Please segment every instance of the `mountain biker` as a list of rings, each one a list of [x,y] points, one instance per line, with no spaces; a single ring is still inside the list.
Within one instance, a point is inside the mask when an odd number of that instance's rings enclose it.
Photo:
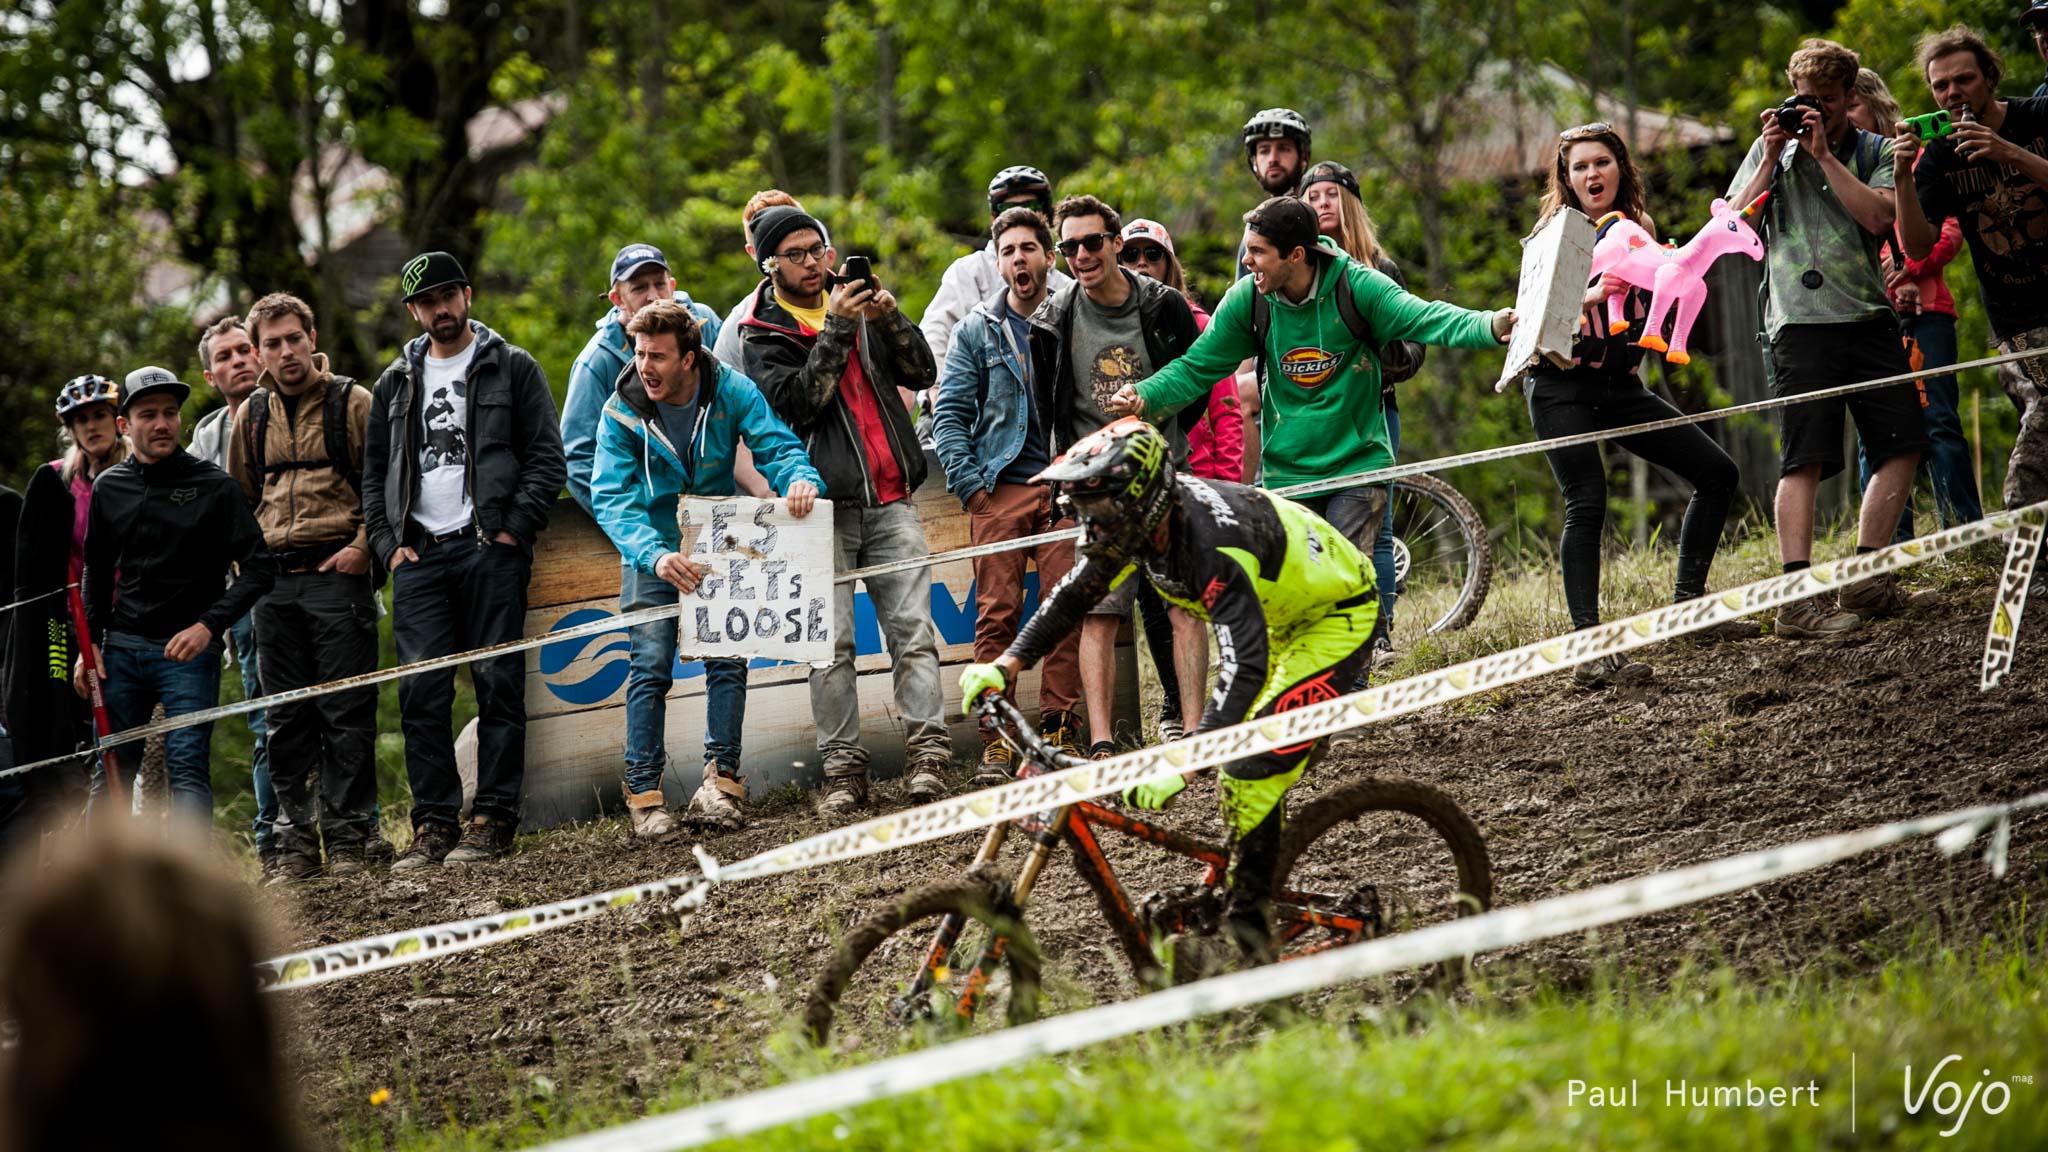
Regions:
[[[1217,685],[1197,729],[1204,732],[1335,698],[1356,681],[1368,661],[1378,606],[1371,561],[1329,523],[1291,502],[1250,486],[1176,473],[1163,434],[1142,420],[1126,416],[1083,438],[1033,480],[1060,491],[1085,530],[1078,561],[1000,658],[964,669],[960,685],[969,712],[987,691],[1003,691],[1080,624],[1089,607],[1123,581],[1143,577],[1168,601],[1212,626],[1222,660]],[[1280,842],[1283,796],[1309,765],[1313,741],[1226,764],[1220,778],[1222,810],[1234,848],[1226,921],[1241,951],[1255,959],[1270,958],[1270,903]],[[1170,773],[1127,789],[1123,799],[1140,808],[1160,810],[1186,786],[1181,774]]]

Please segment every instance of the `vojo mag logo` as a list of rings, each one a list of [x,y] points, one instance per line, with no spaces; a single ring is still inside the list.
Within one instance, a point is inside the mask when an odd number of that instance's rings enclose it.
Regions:
[[[1342,358],[1340,354],[1329,352],[1319,347],[1301,346],[1289,350],[1279,359],[1279,368],[1283,375],[1296,384],[1308,388],[1320,387],[1330,379]]]

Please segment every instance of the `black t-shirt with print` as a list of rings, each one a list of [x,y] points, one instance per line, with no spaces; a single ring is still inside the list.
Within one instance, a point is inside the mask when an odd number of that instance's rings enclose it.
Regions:
[[[1973,256],[1993,334],[2000,339],[2048,324],[2048,192],[2013,167],[1959,158],[1952,136],[1929,143],[1914,172],[1915,190],[1931,225],[1936,229],[1950,216],[1958,218]],[[2008,99],[1999,135],[2034,155],[2048,157],[2048,98]]]

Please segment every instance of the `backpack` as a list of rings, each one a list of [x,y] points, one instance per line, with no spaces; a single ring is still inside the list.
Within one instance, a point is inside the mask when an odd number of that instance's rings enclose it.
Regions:
[[[357,384],[352,378],[331,374],[324,385],[323,401],[326,414],[341,413],[342,419],[323,417],[324,459],[292,461],[274,464],[267,462],[266,447],[268,415],[268,390],[258,387],[243,405],[249,415],[248,432],[259,489],[266,488],[272,477],[286,472],[314,468],[333,468],[360,498],[363,481],[359,467],[352,463],[348,434],[347,403]]]
[[[1390,341],[1377,346],[1383,385],[1388,388],[1412,378],[1423,363],[1424,346],[1414,341]],[[1257,350],[1256,367],[1261,388],[1266,380],[1266,342],[1271,323],[1271,306],[1265,294],[1255,290],[1252,308],[1251,328]],[[1355,296],[1347,284],[1336,293],[1337,310],[1346,328],[1357,341],[1371,346],[1374,335],[1370,325],[1359,311]],[[1380,271],[1405,288],[1397,266],[1383,259]]]

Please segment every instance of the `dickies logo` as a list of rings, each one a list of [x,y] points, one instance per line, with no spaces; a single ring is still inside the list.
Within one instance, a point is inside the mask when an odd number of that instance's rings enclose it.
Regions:
[[[1289,350],[1280,358],[1279,365],[1281,372],[1290,380],[1300,386],[1312,388],[1321,386],[1329,380],[1339,363],[1341,356],[1316,347],[1304,346]]]

